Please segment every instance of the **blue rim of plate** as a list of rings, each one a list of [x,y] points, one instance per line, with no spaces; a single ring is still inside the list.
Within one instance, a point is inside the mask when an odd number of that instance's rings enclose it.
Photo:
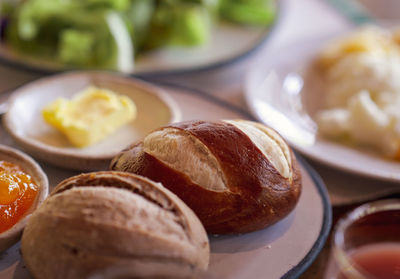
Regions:
[[[199,73],[218,69],[241,61],[248,57],[260,48],[270,39],[282,17],[284,6],[283,1],[276,0],[277,4],[277,13],[272,23],[266,28],[264,36],[251,47],[243,52],[226,59],[205,65],[201,66],[196,66],[192,68],[186,68],[170,70],[159,70],[128,73],[128,75],[139,78],[150,77],[156,77],[195,73]],[[83,69],[77,68],[55,69],[53,70],[29,64],[25,64],[22,62],[0,56],[0,64],[12,67],[20,70],[37,73],[45,75],[49,74],[60,73],[65,71],[84,70],[91,71],[97,69]]]
[[[332,224],[332,209],[327,190],[325,185],[322,179],[319,175],[307,162],[302,156],[295,152],[296,157],[299,162],[309,174],[321,198],[323,206],[323,220],[319,235],[317,239],[309,251],[301,261],[295,266],[283,275],[280,279],[293,279],[297,278],[306,271],[315,260],[323,248],[329,235]],[[241,108],[222,100],[207,92],[184,85],[171,82],[159,81],[150,78],[146,80],[148,81],[162,86],[185,90],[189,94],[193,94],[203,98],[208,101],[215,103],[227,109],[238,113],[251,120],[256,121],[255,117],[245,110]]]

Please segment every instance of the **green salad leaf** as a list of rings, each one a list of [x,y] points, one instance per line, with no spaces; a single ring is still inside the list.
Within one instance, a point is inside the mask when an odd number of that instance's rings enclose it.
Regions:
[[[224,19],[243,24],[260,25],[265,25],[270,24],[273,20],[275,16],[276,6],[276,1],[270,0],[221,0],[220,7],[220,14]]]
[[[145,48],[153,48],[165,45],[171,45],[192,46],[204,43],[208,40],[210,28],[210,20],[208,12],[204,7],[197,4],[189,3],[173,3],[179,1],[165,1],[157,6],[157,8],[154,13],[150,25],[150,31],[145,44]]]

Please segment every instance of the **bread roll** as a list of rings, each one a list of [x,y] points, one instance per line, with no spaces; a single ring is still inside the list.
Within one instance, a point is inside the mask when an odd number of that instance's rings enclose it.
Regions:
[[[220,122],[192,121],[178,123],[158,129],[146,136],[142,141],[135,143],[119,154],[112,160],[110,168],[114,170],[125,171],[142,175],[159,182],[179,196],[197,215],[209,233],[222,234],[251,232],[271,225],[284,217],[293,210],[301,192],[301,177],[298,165],[292,151],[285,141],[273,130],[259,123],[241,120],[229,120]]]
[[[133,174],[107,171],[79,175],[61,182],[54,190],[51,195],[31,217],[23,234],[21,248],[25,263],[35,278],[94,278],[192,278],[207,269],[209,258],[209,244],[205,230],[196,216],[180,199],[159,184],[148,179]]]

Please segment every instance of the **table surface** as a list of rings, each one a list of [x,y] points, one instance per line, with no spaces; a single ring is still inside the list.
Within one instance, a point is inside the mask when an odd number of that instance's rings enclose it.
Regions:
[[[304,41],[305,39],[323,35],[327,33],[339,32],[350,27],[355,24],[334,9],[327,0],[281,0],[282,9],[279,20],[269,40],[255,53],[246,59],[223,68],[210,71],[187,74],[176,76],[170,76],[166,79],[160,78],[160,80],[176,83],[205,91],[220,99],[247,110],[243,96],[242,85],[244,73],[258,57],[266,53],[276,51],[285,46],[295,44],[300,40]],[[333,207],[333,218],[334,222],[347,211],[355,206],[367,201],[387,197],[400,197],[400,190],[395,184],[362,177],[343,172],[321,165],[316,162],[308,161],[321,176],[327,187]],[[25,72],[4,66],[0,66],[0,92],[7,92],[26,82],[41,76],[30,72]],[[329,238],[327,243],[317,259],[312,265],[300,278],[304,279],[311,278],[322,278],[328,263],[329,255]],[[1,94],[0,99],[5,98],[7,94]]]

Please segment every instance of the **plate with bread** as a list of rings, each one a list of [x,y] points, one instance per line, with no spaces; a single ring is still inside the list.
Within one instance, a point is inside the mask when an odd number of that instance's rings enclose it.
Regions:
[[[170,90],[171,97],[180,105],[186,106],[182,111],[183,121],[160,126],[124,148],[110,160],[108,168],[93,172],[73,173],[61,170],[44,164],[50,178],[51,192],[41,206],[33,212],[24,230],[21,242],[0,254],[0,278],[6,278],[89,278],[147,278],[152,277],[177,278],[262,278],[267,271],[269,278],[297,278],[312,262],[322,248],[330,230],[331,212],[326,190],[317,174],[298,156],[278,133],[263,124],[246,119],[245,115],[210,102],[200,96]],[[2,140],[12,141],[2,128]],[[55,169],[60,179],[54,180]]]
[[[398,107],[400,100],[400,87],[397,82],[400,75],[398,60],[400,56],[399,32],[393,29],[386,29],[374,26],[364,26],[359,28],[302,41],[286,47],[283,51],[285,56],[268,53],[253,65],[246,78],[245,88],[247,104],[255,117],[260,121],[276,129],[297,150],[308,157],[332,167],[363,176],[394,182],[400,182],[399,166],[400,135],[398,129],[400,122]]]

